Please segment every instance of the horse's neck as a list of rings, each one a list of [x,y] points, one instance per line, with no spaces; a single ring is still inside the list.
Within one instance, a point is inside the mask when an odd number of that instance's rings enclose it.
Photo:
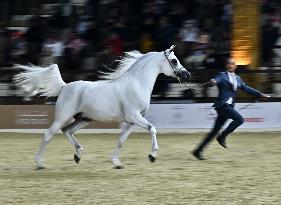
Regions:
[[[159,55],[155,56],[151,56],[153,59],[153,63],[152,60],[149,60],[141,66],[134,70],[134,80],[137,80],[142,86],[142,87],[147,93],[150,96],[152,92],[154,85],[158,75],[160,74],[160,62],[162,59],[163,58]]]

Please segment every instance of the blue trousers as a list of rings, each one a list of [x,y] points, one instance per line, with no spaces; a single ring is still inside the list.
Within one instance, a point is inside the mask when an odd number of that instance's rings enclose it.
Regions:
[[[244,120],[242,116],[233,108],[233,106],[226,104],[221,107],[216,109],[217,113],[218,116],[217,116],[216,120],[212,129],[203,140],[199,145],[197,149],[198,151],[202,151],[218,133],[222,127],[228,119],[232,119],[233,120],[224,131],[222,131],[221,135],[226,137],[228,135],[231,133],[238,127],[242,124],[243,124]]]

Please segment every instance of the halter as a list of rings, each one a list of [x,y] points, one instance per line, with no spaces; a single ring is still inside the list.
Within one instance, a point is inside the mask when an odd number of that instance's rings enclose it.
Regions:
[[[180,71],[180,69],[176,68],[171,62],[168,57],[165,50],[164,52],[163,50],[164,54],[164,55],[169,63],[172,69],[177,80],[187,88],[187,89],[192,90],[196,90],[205,85],[210,84],[210,82],[209,81],[201,84],[198,86],[194,88],[189,88],[191,87],[187,86],[187,84],[182,82],[179,76],[178,76],[176,71]],[[169,50],[172,51],[174,50],[175,46],[174,44]],[[181,68],[183,68],[182,66]]]
[[[180,69],[176,68],[171,62],[168,57],[166,53],[166,51],[164,51],[164,54],[172,69],[176,77],[178,78],[177,74],[176,76],[176,71],[180,71]],[[182,68],[182,67],[181,66],[181,68]]]
[[[176,71],[180,71],[180,69],[176,68],[171,62],[168,57],[165,50],[164,52],[163,50],[164,55],[169,63],[172,69],[177,80],[182,84],[189,89],[191,88],[189,87],[184,83],[182,82],[179,76],[178,76]],[[176,47],[174,45],[168,50],[172,50],[171,51]],[[181,68],[183,68],[182,66]]]

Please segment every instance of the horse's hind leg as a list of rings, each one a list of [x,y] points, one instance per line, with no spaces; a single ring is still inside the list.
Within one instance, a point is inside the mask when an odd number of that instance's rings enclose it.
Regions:
[[[118,169],[122,168],[122,164],[120,160],[119,159],[120,152],[123,145],[126,140],[132,131],[133,129],[133,125],[135,124],[125,123],[122,126],[122,131],[116,147],[114,152],[112,156],[112,160],[114,167]]]
[[[42,162],[42,155],[45,149],[47,144],[49,143],[51,139],[56,133],[60,128],[63,125],[60,123],[55,121],[51,126],[50,128],[45,131],[42,141],[41,145],[37,154],[36,155],[35,159],[37,166],[38,170],[39,169],[45,168],[44,164]]]
[[[74,132],[88,125],[90,121],[86,119],[76,119],[75,121],[65,127],[61,129],[63,133],[67,136],[68,139],[71,144],[74,145],[76,151],[74,154],[74,159],[77,164],[78,164],[81,158],[83,150],[83,148],[80,144],[75,138],[73,134],[74,134]]]

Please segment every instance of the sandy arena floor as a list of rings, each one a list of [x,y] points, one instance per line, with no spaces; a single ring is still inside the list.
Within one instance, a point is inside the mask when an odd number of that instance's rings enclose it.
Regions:
[[[66,205],[70,204],[97,205],[177,205],[183,204],[190,205],[196,204],[201,205],[259,205],[281,204],[281,133],[265,133],[233,134],[228,141],[229,149],[223,149],[214,141],[205,152],[208,161],[197,161],[191,156],[190,152],[203,137],[199,134],[159,134],[158,139],[160,150],[156,163],[152,164],[148,161],[147,157],[151,147],[149,134],[133,134],[126,143],[121,154],[121,159],[126,169],[114,170],[111,163],[110,158],[117,141],[117,136],[112,134],[80,134],[76,136],[86,150],[79,165],[75,164],[73,160],[73,148],[62,135],[57,135],[49,145],[44,156],[47,169],[43,170],[35,170],[34,157],[41,141],[41,134],[26,134],[0,133],[0,205],[14,204],[33,205]]]

